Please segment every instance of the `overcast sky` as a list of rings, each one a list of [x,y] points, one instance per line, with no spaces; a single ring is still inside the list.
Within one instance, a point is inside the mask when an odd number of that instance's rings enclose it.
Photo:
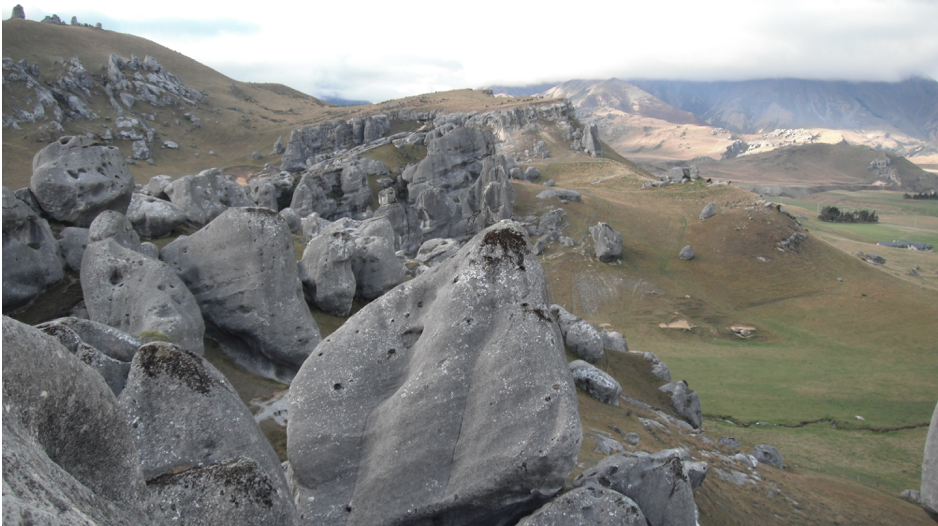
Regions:
[[[102,22],[105,29],[139,35],[180,52],[235,79],[254,82],[279,82],[315,96],[330,95],[376,102],[427,92],[493,85],[519,85],[583,78],[650,78],[696,80],[733,80],[787,77],[821,79],[897,81],[915,75],[938,79],[938,0],[716,0],[688,2],[605,0],[561,3],[482,0],[454,3],[403,0],[323,2],[210,2],[162,0],[156,2],[47,0],[22,3],[28,19],[37,21],[54,12],[67,22],[74,16],[86,23]],[[9,17],[15,2],[2,2],[3,18]]]

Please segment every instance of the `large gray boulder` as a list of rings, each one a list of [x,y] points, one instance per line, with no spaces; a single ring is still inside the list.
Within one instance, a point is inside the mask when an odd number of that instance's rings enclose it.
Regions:
[[[296,521],[296,512],[288,491],[277,478],[268,473],[255,460],[245,457],[237,457],[230,460],[159,477],[148,483],[149,496],[147,508],[151,518],[159,524],[179,524],[245,526],[265,525],[292,526]]]
[[[80,275],[85,305],[90,319],[114,327],[143,341],[169,340],[199,354],[203,354],[205,326],[199,308],[192,294],[171,268],[161,261],[143,255],[122,246],[113,237],[101,241],[90,243],[85,251]]]
[[[605,222],[599,222],[598,224],[589,228],[590,233],[595,245],[595,252],[596,256],[600,261],[608,263],[616,260],[620,258],[623,250],[623,241],[621,233]]]
[[[713,217],[716,213],[716,207],[714,203],[708,203],[702,210],[699,215],[700,220],[705,220]]]
[[[405,281],[406,276],[406,270],[402,262],[396,256],[393,247],[385,237],[366,236],[355,239],[355,249],[352,260],[352,271],[355,277],[355,295],[365,300],[372,301]]]
[[[462,245],[457,241],[453,239],[446,239],[434,238],[426,241],[420,246],[415,257],[417,261],[428,267],[433,267],[445,261],[459,252]]]
[[[52,233],[47,221],[41,218],[25,203],[16,198],[12,191],[3,186],[2,191],[2,295],[3,309],[16,309],[26,305],[51,285],[61,280],[64,276],[63,259],[58,243]]]
[[[511,524],[561,489],[580,448],[581,432],[573,383],[563,353],[561,336],[548,312],[545,274],[536,259],[529,254],[524,228],[516,223],[500,223],[480,233],[455,257],[391,291],[366,306],[318,346],[291,384],[288,431],[288,454],[298,511],[307,524]]]
[[[247,190],[217,168],[201,171],[198,175],[187,175],[173,181],[164,187],[164,191],[172,203],[183,209],[186,213],[188,222],[199,227],[206,225],[230,207],[251,207],[256,205],[250,197]]]
[[[188,237],[181,237],[162,248],[161,258],[173,268],[196,298],[205,320],[208,334],[221,343],[223,350],[244,367],[264,376],[289,380],[320,340],[319,330],[303,298],[302,288],[298,276],[292,235],[282,218],[270,210],[259,208],[234,208],[226,211],[208,225]]]
[[[601,402],[617,406],[619,405],[619,399],[622,389],[619,383],[613,377],[589,363],[582,360],[574,360],[569,365],[574,381],[577,386],[585,391],[593,398]]]
[[[98,215],[89,227],[88,238],[89,244],[111,238],[120,245],[133,251],[139,252],[141,243],[139,236],[126,216],[119,212],[108,210]]]
[[[623,335],[620,332],[604,330],[600,334],[604,346],[618,352],[629,352],[627,343]]]
[[[423,240],[423,234],[417,212],[414,207],[397,201],[383,204],[375,211],[374,218],[383,218],[388,220],[394,232],[394,247],[396,251],[402,251],[406,254],[414,254],[420,246]]]
[[[535,196],[539,199],[551,199],[555,198],[562,201],[577,202],[581,202],[581,195],[578,191],[563,189],[557,189],[553,188],[551,189],[542,191]]]
[[[187,468],[211,465],[241,457],[253,459],[271,480],[276,481],[275,488],[281,499],[286,497],[286,482],[277,455],[256,424],[251,413],[222,374],[203,358],[170,343],[152,342],[140,347],[134,357],[127,383],[118,400],[140,457],[144,477],[148,480]]]
[[[616,491],[593,484],[575,489],[553,499],[533,514],[519,522],[517,526],[646,526],[647,522],[642,512],[633,500]]]
[[[597,329],[588,322],[577,316],[571,314],[558,305],[551,305],[550,309],[558,321],[567,347],[585,361],[591,363],[596,363],[604,354],[604,347],[602,337]]]
[[[102,378],[73,355],[52,336],[4,316],[3,320],[2,387],[4,404],[2,442],[3,470],[3,524],[95,524],[104,525],[149,524],[141,505],[146,490],[137,452],[115,397]]]
[[[33,160],[33,172],[30,182],[30,188],[45,212],[55,220],[87,228],[99,213],[105,210],[113,210],[124,213],[129,205],[134,187],[134,179],[127,167],[121,152],[117,147],[104,145],[84,136],[65,136],[51,143],[36,154]]]
[[[356,290],[356,279],[352,267],[352,258],[355,252],[355,242],[352,236],[344,231],[321,234],[309,242],[298,265],[298,274],[303,286],[305,297],[323,311],[338,316],[347,316],[351,309]]]
[[[683,247],[679,254],[679,258],[682,260],[691,260],[695,257],[695,253],[690,245],[686,245],[688,246]]]
[[[159,238],[169,235],[173,229],[185,223],[188,217],[186,211],[171,202],[139,193],[134,193],[126,215],[136,232],[141,236],[148,238]]]
[[[760,463],[771,465],[782,470],[784,464],[782,456],[778,450],[774,446],[763,444],[754,447],[752,454]]]
[[[676,413],[695,428],[699,429],[702,423],[702,411],[697,393],[689,388],[686,381],[679,381],[670,383],[660,387],[659,390],[670,394],[673,407]]]
[[[938,404],[932,416],[926,440],[922,468],[922,480],[920,493],[921,503],[922,507],[931,518],[938,522]]]
[[[693,496],[692,485],[684,467],[681,456],[672,450],[666,450],[657,454],[645,457],[630,458],[620,454],[604,458],[595,466],[586,470],[573,481],[573,487],[581,487],[589,485],[598,485],[621,493],[632,499],[641,509],[649,526],[695,526],[697,522],[697,511]]]
[[[66,227],[60,232],[59,245],[68,268],[76,274],[80,272],[82,258],[85,250],[89,242],[88,237],[89,229],[78,227]]]
[[[459,236],[467,233],[473,235],[479,231],[499,221],[512,218],[514,195],[513,187],[509,180],[508,165],[503,155],[496,155],[483,159],[481,172],[477,180],[469,187],[460,192],[459,199],[462,210],[459,219],[460,224],[451,226],[450,236]]]

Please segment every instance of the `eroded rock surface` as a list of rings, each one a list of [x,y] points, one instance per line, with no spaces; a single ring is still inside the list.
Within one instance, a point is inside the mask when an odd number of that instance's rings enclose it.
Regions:
[[[578,488],[557,497],[530,516],[521,521],[518,526],[646,526],[647,522],[642,512],[634,501],[618,492],[594,484]]]
[[[25,203],[20,200],[7,188],[2,187],[2,252],[3,264],[2,287],[2,300],[4,309],[14,309],[24,306],[34,299],[49,286],[59,281],[64,277],[63,258],[57,241],[53,235],[47,221],[41,218]]]
[[[298,511],[306,524],[373,524],[380,523],[507,524],[537,507],[561,488],[579,450],[581,434],[573,384],[563,353],[562,337],[548,312],[544,272],[527,250],[525,230],[517,223],[500,223],[480,233],[457,256],[385,294],[361,310],[321,344],[303,366],[291,386],[288,451]]]

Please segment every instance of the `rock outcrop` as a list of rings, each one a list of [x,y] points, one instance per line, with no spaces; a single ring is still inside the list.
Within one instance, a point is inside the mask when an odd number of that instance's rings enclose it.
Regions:
[[[684,260],[691,260],[696,256],[691,246],[687,245],[680,251],[679,255],[679,259]]]
[[[538,261],[528,252],[525,232],[517,223],[498,224],[477,235],[457,256],[389,292],[362,309],[322,343],[302,367],[291,386],[288,431],[289,474],[304,524],[366,524],[381,523],[508,524],[532,511],[561,488],[579,450],[581,435],[573,383],[563,354],[561,336],[547,310],[545,277]]]
[[[774,446],[763,444],[754,447],[752,454],[760,463],[771,465],[779,469],[783,469],[783,460],[782,456]]]
[[[138,193],[134,193],[126,215],[136,232],[141,236],[154,239],[169,235],[173,229],[185,223],[188,217],[186,211],[171,202],[154,197]]]
[[[93,139],[81,136],[67,136],[54,141],[36,154],[33,160],[33,172],[30,182],[30,189],[45,212],[56,220],[86,228],[99,213],[105,210],[114,210],[125,214],[130,201],[134,186],[134,180],[118,147],[102,145]]]
[[[690,390],[685,381],[679,381],[664,385],[659,388],[662,391],[670,394],[673,407],[675,411],[679,415],[696,429],[700,428],[702,421],[702,413],[698,395],[695,391]]]
[[[122,246],[113,237],[89,244],[84,253],[80,275],[85,304],[90,319],[114,327],[143,341],[168,340],[198,354],[203,354],[205,328],[202,315],[193,295],[168,265]]]
[[[373,141],[378,139],[390,130],[390,120],[387,115],[380,114],[366,117],[358,117],[345,121],[339,120],[292,130],[281,160],[281,170],[295,173],[305,170],[308,164],[313,164],[318,155],[330,156],[337,150],[342,150]]]
[[[550,310],[557,319],[566,345],[570,350],[588,363],[596,363],[604,354],[604,345],[598,330],[588,322],[577,316],[571,314],[558,305],[551,305]]]
[[[49,286],[61,280],[64,276],[63,259],[59,245],[52,233],[47,221],[39,217],[32,208],[20,200],[7,188],[3,186],[2,191],[2,301],[4,310],[21,308],[34,299]]]
[[[699,215],[700,220],[705,220],[713,217],[716,213],[716,205],[713,203],[708,203],[702,210]]]
[[[161,258],[169,264],[195,296],[206,323],[207,333],[220,343],[224,351],[245,368],[265,376],[289,380],[320,340],[319,330],[303,298],[302,288],[298,277],[292,236],[285,222],[274,212],[261,208],[234,208],[227,211],[191,236],[178,238],[161,250]]]

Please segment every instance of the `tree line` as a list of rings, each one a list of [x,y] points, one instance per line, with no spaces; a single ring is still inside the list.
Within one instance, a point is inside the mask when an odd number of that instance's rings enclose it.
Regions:
[[[819,220],[827,222],[852,223],[878,223],[878,217],[875,211],[862,210],[852,211],[840,211],[837,207],[829,206],[825,206],[821,211],[818,217]]]
[[[903,196],[904,199],[925,200],[938,200],[938,192],[934,191],[929,192],[922,192],[914,194],[905,193]]]

